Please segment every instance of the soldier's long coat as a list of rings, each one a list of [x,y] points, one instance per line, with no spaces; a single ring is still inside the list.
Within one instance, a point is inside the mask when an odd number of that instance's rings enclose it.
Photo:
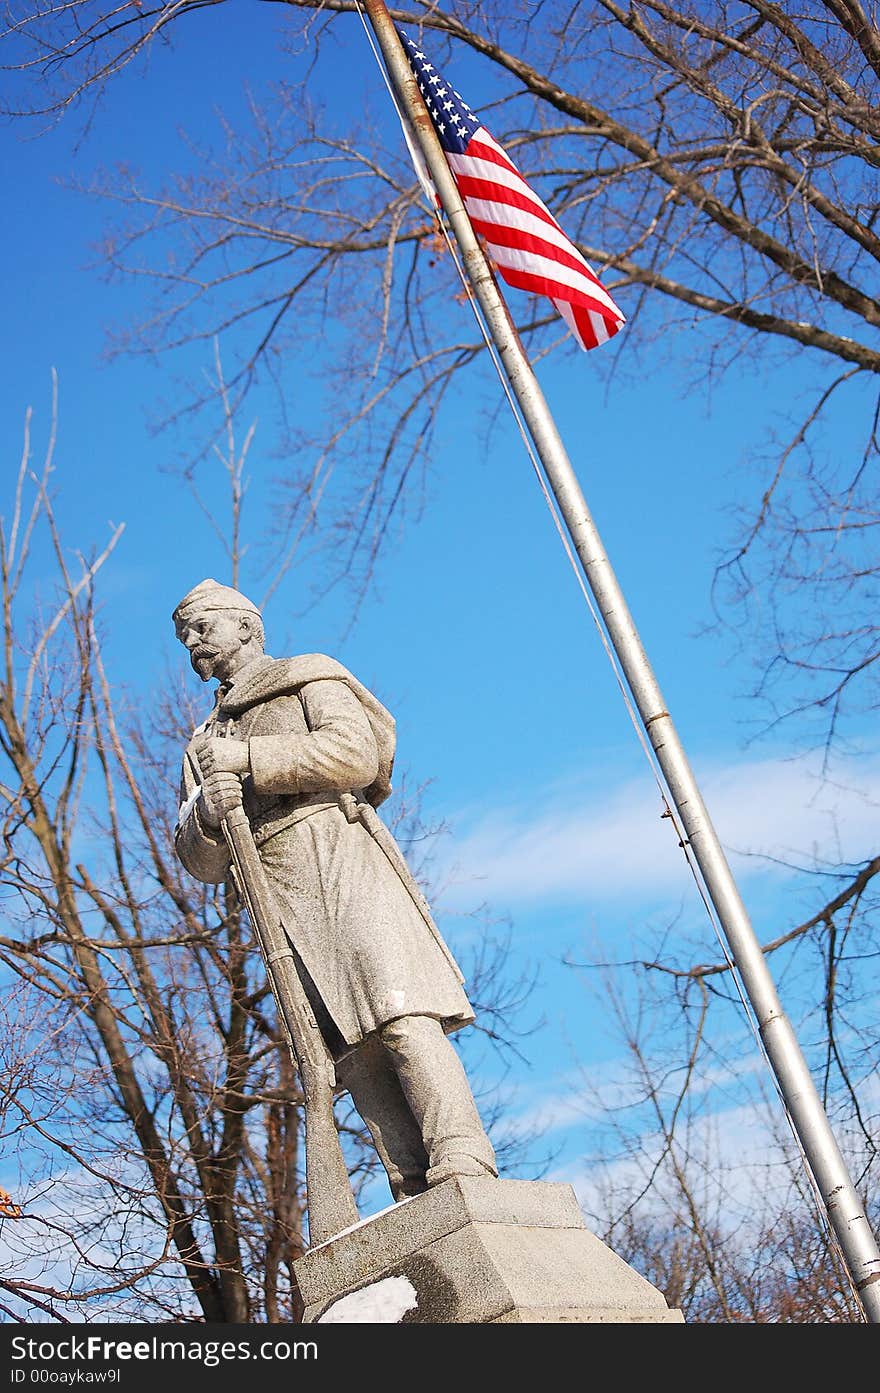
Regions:
[[[433,933],[376,841],[360,822],[349,822],[338,803],[339,792],[354,792],[378,803],[388,792],[394,742],[394,722],[384,708],[342,665],[320,653],[279,660],[265,656],[246,666],[228,690],[219,689],[217,703],[203,729],[222,724],[227,733],[249,744],[251,774],[244,781],[244,804],[288,933],[343,1039],[352,1045],[388,1021],[406,1014],[432,1014],[451,1032],[475,1019],[458,969],[435,928]],[[184,867],[203,883],[222,883],[229,874],[229,858],[222,834],[205,827],[198,813],[198,771],[192,741],[184,757],[176,848]]]

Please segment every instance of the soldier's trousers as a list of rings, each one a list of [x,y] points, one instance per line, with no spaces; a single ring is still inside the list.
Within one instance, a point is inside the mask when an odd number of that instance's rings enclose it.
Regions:
[[[337,1063],[338,1084],[350,1092],[354,1105],[371,1133],[376,1150],[385,1168],[395,1200],[414,1194],[453,1175],[497,1176],[494,1151],[481,1122],[462,1063],[438,1020],[428,1016],[404,1016],[386,1024]]]

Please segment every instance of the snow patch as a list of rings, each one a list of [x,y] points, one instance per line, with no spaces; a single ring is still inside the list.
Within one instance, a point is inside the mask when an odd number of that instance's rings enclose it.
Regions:
[[[417,1307],[417,1294],[411,1282],[406,1277],[388,1277],[347,1295],[334,1302],[318,1319],[317,1323],[399,1323],[407,1312]]]
[[[386,1213],[390,1212],[420,1196],[408,1196],[387,1206],[381,1210],[360,1220],[320,1243],[309,1247],[308,1252],[312,1253],[323,1247],[335,1242],[340,1238],[362,1227],[371,1223]]]
[[[177,831],[182,827],[192,810],[200,795],[201,787],[196,787],[185,803],[180,806],[177,821]]]

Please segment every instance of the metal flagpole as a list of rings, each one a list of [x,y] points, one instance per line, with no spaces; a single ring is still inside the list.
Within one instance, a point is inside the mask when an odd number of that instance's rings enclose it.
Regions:
[[[474,231],[393,22],[383,0],[362,0],[380,47],[394,91],[413,128],[439,198],[460,249],[466,271],[536,449],[674,803],[706,889],[725,934],[736,967],[753,1008],[767,1054],[869,1323],[880,1323],[880,1252],[860,1199],[850,1177],[790,1023],[783,1010],[764,957],[645,652],[549,408]]]

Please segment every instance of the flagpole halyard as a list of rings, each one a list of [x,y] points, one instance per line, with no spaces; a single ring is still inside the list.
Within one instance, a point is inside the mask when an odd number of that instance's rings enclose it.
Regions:
[[[603,546],[564,445],[467,212],[408,59],[384,0],[362,0],[380,47],[394,89],[413,128],[440,201],[459,247],[465,270],[494,341],[642,721],[708,895],[726,937],[734,963],[754,1011],[764,1047],[868,1322],[880,1324],[880,1253],[860,1199],[850,1177],[794,1032],[783,1010],[772,977],[625,600]]]

